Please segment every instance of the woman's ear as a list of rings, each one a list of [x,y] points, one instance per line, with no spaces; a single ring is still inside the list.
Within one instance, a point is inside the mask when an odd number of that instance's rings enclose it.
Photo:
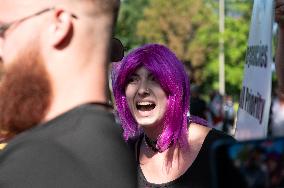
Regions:
[[[51,27],[50,37],[49,42],[50,40],[51,45],[57,48],[63,45],[64,45],[66,40],[68,41],[68,38],[72,32],[73,27],[72,26],[72,15],[69,13],[61,9],[55,9],[54,12],[54,18],[53,23]]]

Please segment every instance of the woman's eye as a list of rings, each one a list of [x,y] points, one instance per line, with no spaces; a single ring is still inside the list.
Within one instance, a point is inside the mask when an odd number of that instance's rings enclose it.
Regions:
[[[134,76],[133,76],[128,79],[128,83],[136,83],[138,80],[138,78]]]
[[[156,78],[154,76],[150,76],[149,79],[150,80],[156,82],[157,82]]]

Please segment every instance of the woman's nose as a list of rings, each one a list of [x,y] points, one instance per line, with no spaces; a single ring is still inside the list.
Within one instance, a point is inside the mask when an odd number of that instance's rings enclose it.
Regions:
[[[144,97],[149,95],[150,93],[150,89],[149,91],[148,84],[144,81],[142,81],[139,86],[138,91],[138,93],[139,95]]]

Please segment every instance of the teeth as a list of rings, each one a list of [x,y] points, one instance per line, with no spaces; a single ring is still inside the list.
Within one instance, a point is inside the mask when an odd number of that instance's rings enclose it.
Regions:
[[[154,109],[156,107],[155,103],[148,101],[139,101],[141,102],[137,102],[136,105],[137,110],[142,111],[150,111]]]
[[[150,102],[138,102],[137,105],[152,105],[154,103]]]

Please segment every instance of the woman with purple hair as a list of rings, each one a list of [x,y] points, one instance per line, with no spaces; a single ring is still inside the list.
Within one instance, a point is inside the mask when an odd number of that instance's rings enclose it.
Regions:
[[[206,122],[200,118],[189,116],[189,100],[190,90],[189,79],[184,68],[182,63],[178,60],[174,53],[164,46],[157,44],[147,44],[131,52],[118,64],[113,68],[112,77],[113,92],[117,109],[117,114],[124,130],[124,136],[125,140],[134,142],[138,166],[139,187],[210,187],[211,182],[209,149],[211,144],[216,140],[222,138],[233,138],[219,131],[206,127]]]

